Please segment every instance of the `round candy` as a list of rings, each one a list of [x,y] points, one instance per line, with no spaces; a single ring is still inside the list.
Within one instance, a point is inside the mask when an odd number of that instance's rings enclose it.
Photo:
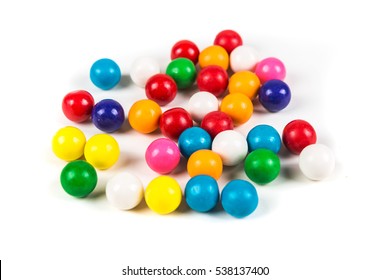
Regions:
[[[212,143],[212,151],[213,151],[220,155],[224,165],[229,166],[234,166],[238,164],[244,160],[246,156],[248,151],[248,147],[247,142],[244,136],[240,133],[236,131],[232,130],[227,130],[218,134],[214,139]]]
[[[176,83],[169,75],[163,74],[157,74],[150,77],[146,84],[145,88],[146,96],[157,103],[161,106],[166,105],[175,99],[177,92],[177,87]]]
[[[141,87],[145,87],[145,85],[148,79],[152,76],[156,74],[160,73],[160,68],[159,64],[157,60],[149,57],[140,57],[136,59],[135,59],[132,64],[130,70],[130,76],[132,80],[137,86]]]
[[[93,136],[87,141],[84,149],[84,153],[86,161],[93,165],[96,168],[102,170],[107,169],[113,166],[117,161],[119,157],[120,153],[119,146],[115,138],[110,135],[106,134],[98,134]]]
[[[255,211],[258,205],[258,196],[256,188],[249,182],[244,180],[237,179],[229,182],[223,189],[221,195],[221,201],[223,209],[229,214],[234,217],[239,218],[243,218],[249,215]]]
[[[245,164],[244,169],[247,176],[254,182],[262,185],[267,184],[274,180],[278,176],[280,172],[280,162],[279,158],[275,153],[270,150],[264,149],[258,149],[249,153],[249,154],[245,160]]]
[[[285,108],[289,103],[291,99],[291,93],[289,88],[287,84],[280,80],[269,80],[263,84],[259,90],[259,99],[260,103],[264,106],[264,108],[271,112],[277,112]]]
[[[120,128],[124,122],[125,118],[125,114],[123,108],[120,103],[112,99],[104,99],[95,104],[92,111],[92,121],[95,126],[99,129],[107,133],[110,133],[120,129]]]
[[[68,163],[63,169],[60,176],[60,181],[62,186],[66,193],[72,196],[80,198],[88,196],[95,188],[97,184],[97,174],[93,166],[86,162],[81,160],[77,160]]]
[[[178,140],[178,143],[181,154],[186,158],[188,158],[195,152],[199,150],[206,149],[210,150],[212,141],[210,135],[203,129],[199,127],[192,127],[183,131]]]
[[[177,58],[186,58],[190,60],[196,65],[198,61],[199,51],[198,46],[197,48],[196,44],[191,41],[187,40],[182,40],[180,41],[179,41],[172,47],[171,52],[171,59],[173,60]]]
[[[246,70],[253,71],[257,62],[258,62],[258,55],[257,51],[253,48],[249,46],[246,46],[242,45],[244,46],[239,46],[237,47],[231,52],[230,57],[230,66],[233,72],[243,71]]]
[[[248,121],[251,117],[253,113],[253,104],[251,100],[245,94],[239,93],[230,93],[222,99],[220,107],[220,111],[225,113],[231,117],[235,125],[240,125]]]
[[[84,133],[80,129],[71,126],[67,126],[62,128],[58,130],[52,139],[52,149],[55,155],[59,158],[66,161],[72,161],[78,159],[83,155],[85,143],[86,143],[86,139]]]
[[[260,79],[261,83],[264,83],[270,80],[276,79],[279,80],[284,80],[284,79],[286,75],[286,70],[284,65],[283,62],[278,59],[273,57],[269,57],[262,60],[256,64],[255,69],[255,73],[258,77]]]
[[[217,97],[223,95],[228,85],[229,78],[226,70],[219,66],[213,65],[204,67],[198,74],[197,79],[197,84],[200,91],[206,91],[211,93]]]
[[[307,146],[311,144],[315,144],[317,139],[316,133],[314,129],[311,124],[303,120],[298,119],[290,122],[284,127],[282,135],[282,140],[284,144],[289,151],[294,154],[300,154],[303,149]]]
[[[214,111],[218,111],[219,105],[218,99],[217,99],[215,95],[214,95],[209,92],[208,92],[201,91],[196,93],[191,96],[188,102],[188,110],[192,117],[196,122],[200,123],[205,116],[207,114]]]
[[[231,94],[236,92],[244,94],[250,98],[252,100],[256,97],[258,89],[260,88],[261,84],[259,78],[253,72],[249,71],[241,71],[234,73],[230,78],[228,86],[228,90]]]
[[[94,105],[94,99],[90,93],[84,90],[77,90],[69,93],[63,98],[62,105],[62,109],[64,114],[69,120],[80,123],[85,121],[89,119],[91,115],[92,109]]]
[[[140,100],[135,102],[131,107],[128,114],[128,120],[132,128],[137,131],[141,133],[146,133],[144,134],[150,133],[156,130],[159,126],[159,120],[162,113],[160,106],[154,101],[145,99],[146,100]]]
[[[171,108],[163,113],[160,118],[160,129],[163,135],[173,140],[177,141],[181,133],[188,128],[193,127],[193,122],[189,113],[185,109],[181,108]]]
[[[312,180],[322,180],[329,176],[333,172],[335,165],[335,158],[334,154],[332,150],[326,146],[322,144],[311,144],[303,149],[299,156],[299,165],[300,169],[304,175],[308,178]]]
[[[275,153],[278,153],[281,147],[281,139],[279,134],[276,129],[269,125],[261,124],[263,125],[258,125],[252,128],[249,132],[247,136],[247,140],[248,144],[249,152],[262,148],[270,150]]]
[[[229,55],[223,47],[215,45],[214,46],[210,46],[201,51],[199,55],[199,66],[202,68],[212,65],[216,65],[221,67],[225,70],[227,70],[229,66]]]
[[[224,30],[220,32],[219,32],[215,38],[214,43],[214,45],[218,45],[224,48],[227,52],[229,54],[237,47],[242,45],[243,43],[241,36],[235,31],[233,30]]]
[[[154,179],[150,182],[146,188],[145,193],[145,199],[146,203],[151,210],[159,214],[167,214],[172,212],[176,210],[179,206],[181,202],[182,198],[182,192],[180,186],[176,180],[168,176],[159,176]]]
[[[178,165],[180,161],[180,151],[176,143],[169,139],[164,138],[160,138],[155,140],[150,144],[146,150],[145,157],[147,163],[150,168],[156,172],[162,174],[167,174],[173,171]]]
[[[191,155],[188,160],[187,164],[187,168],[188,174],[192,177],[199,175],[208,175],[212,177],[217,180],[219,179],[222,174],[223,168],[223,163],[221,157],[216,153],[210,150],[198,150]]]
[[[188,205],[192,210],[200,212],[207,212],[213,209],[217,205],[219,198],[219,190],[217,182],[213,177],[206,175],[199,175],[191,178],[187,183],[185,189],[185,198]]]
[[[113,177],[109,179],[106,185],[106,197],[110,204],[117,208],[121,210],[128,210],[133,208],[137,206],[141,201],[143,197],[144,191],[142,182],[134,175],[128,172],[122,172],[117,174]]]
[[[166,74],[172,77],[176,83],[179,90],[180,89],[184,89],[188,88],[192,86],[196,78],[197,73],[196,70],[194,63],[190,60],[186,58],[176,58],[169,63],[166,70]]]
[[[92,66],[90,70],[90,78],[93,84],[97,87],[103,90],[108,90],[112,88],[118,84],[121,78],[121,71],[117,63],[112,60],[107,58],[102,58],[104,59],[97,60]]]
[[[218,111],[215,111],[208,113],[203,119],[201,123],[201,128],[202,128],[208,132],[212,138],[212,139],[219,133],[226,130],[230,130],[234,129],[234,124],[232,119],[230,116],[223,112]]]

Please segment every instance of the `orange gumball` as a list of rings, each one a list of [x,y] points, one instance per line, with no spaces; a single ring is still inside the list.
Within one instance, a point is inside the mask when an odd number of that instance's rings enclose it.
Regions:
[[[221,67],[225,70],[227,70],[229,66],[229,56],[226,50],[222,47],[217,45],[213,45],[206,48],[200,52],[199,57],[199,65],[202,69],[203,68],[207,66],[216,65]]]
[[[249,97],[244,94],[240,93],[230,93],[222,99],[220,107],[220,111],[225,113],[231,117],[235,125],[239,125],[244,123],[249,120],[253,113],[253,104]]]
[[[240,71],[235,73],[234,73],[229,80],[228,89],[230,93],[234,93],[238,92],[244,94],[250,98],[252,101],[256,97],[259,87],[260,89],[261,83],[259,79],[256,74],[250,71]]]
[[[208,175],[212,177],[217,180],[219,179],[222,174],[223,168],[223,163],[221,157],[216,153],[210,150],[198,150],[192,154],[188,160],[187,164],[187,168],[188,174],[192,177],[199,175]]]
[[[137,131],[143,133],[150,133],[156,130],[159,126],[159,119],[162,113],[160,106],[156,102],[151,100],[146,99],[144,100],[140,100],[134,103],[130,109],[128,116],[128,120],[132,128]]]

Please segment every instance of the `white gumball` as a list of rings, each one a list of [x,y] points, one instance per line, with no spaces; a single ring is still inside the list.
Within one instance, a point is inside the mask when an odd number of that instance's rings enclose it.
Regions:
[[[160,73],[160,67],[158,61],[152,58],[148,57],[140,57],[133,61],[133,62],[130,69],[130,76],[132,80],[137,86],[141,87],[145,87],[147,80],[152,76]]]
[[[333,171],[335,166],[335,158],[334,154],[332,150],[326,146],[322,144],[311,144],[303,149],[299,156],[299,165],[300,169],[304,175],[308,178],[312,180],[320,180],[324,179],[330,175]]]
[[[224,165],[229,166],[233,166],[238,164],[244,160],[246,156],[248,151],[248,147],[246,139],[242,134],[236,131],[232,130],[227,130],[221,132],[217,134],[212,143],[212,151],[213,151],[220,155]]]
[[[235,72],[247,70],[249,71],[253,71],[257,62],[259,61],[259,55],[257,51],[253,48],[249,46],[242,45],[237,47],[231,52],[230,57],[230,65],[231,69]]]
[[[200,91],[192,95],[188,103],[188,110],[192,117],[194,121],[200,123],[204,116],[210,112],[215,111],[217,111],[219,107],[219,103],[217,97],[212,94],[212,93],[204,91]]]

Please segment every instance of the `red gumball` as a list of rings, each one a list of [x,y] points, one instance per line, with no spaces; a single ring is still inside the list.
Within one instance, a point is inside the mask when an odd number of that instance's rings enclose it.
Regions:
[[[157,103],[161,106],[167,105],[169,103],[176,97],[177,91],[177,87],[176,83],[169,75],[163,74],[156,74],[149,78],[145,86],[146,96]]]
[[[171,58],[172,60],[178,58],[187,58],[189,59],[196,65],[198,61],[199,51],[199,50],[196,44],[191,41],[187,40],[183,40],[179,41],[172,47],[171,52]]]
[[[228,85],[229,78],[226,70],[219,66],[211,65],[212,66],[207,66],[201,69],[202,70],[198,73],[197,80],[197,84],[200,91],[206,91],[211,93],[217,97],[222,96],[225,91]]]
[[[314,129],[311,124],[306,121],[297,119],[290,122],[286,125],[283,131],[282,136],[283,143],[290,152],[296,154],[300,154],[303,149],[307,146],[311,144],[315,144],[317,139],[316,133]]]
[[[224,30],[217,34],[217,35],[214,41],[214,45],[218,45],[224,48],[228,53],[229,54],[237,47],[242,45],[243,43],[241,36],[236,32],[232,30]]]
[[[89,119],[91,115],[92,109],[94,105],[94,99],[90,93],[84,90],[77,90],[69,93],[63,98],[62,105],[62,109],[64,114],[69,120],[80,123],[85,121]]]
[[[177,141],[180,135],[184,130],[193,126],[193,121],[190,114],[186,110],[182,108],[173,108],[166,111],[161,115],[160,120],[160,129],[163,135],[175,141]]]
[[[234,126],[234,125],[233,121],[231,117],[225,113],[220,111],[215,111],[208,113],[203,119],[201,123],[201,128],[202,128],[208,132],[213,139],[218,133],[219,133],[226,130],[233,130]]]

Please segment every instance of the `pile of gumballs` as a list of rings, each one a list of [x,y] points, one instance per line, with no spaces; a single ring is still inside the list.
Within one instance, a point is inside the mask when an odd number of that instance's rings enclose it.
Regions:
[[[158,174],[145,188],[139,178],[130,172],[117,174],[106,183],[106,199],[118,209],[128,210],[137,206],[143,198],[150,209],[159,214],[167,214],[176,210],[182,202],[183,193],[177,180],[169,175],[178,167],[181,157],[187,160],[187,172],[191,178],[187,183],[184,190],[185,201],[192,210],[200,212],[209,212],[220,202],[224,210],[234,217],[241,218],[250,215],[258,207],[258,194],[256,188],[250,181],[260,185],[268,184],[279,176],[281,165],[278,153],[283,143],[289,152],[299,155],[299,168],[305,176],[313,180],[321,180],[330,175],[334,168],[335,158],[332,151],[326,145],[316,144],[317,136],[311,124],[304,120],[292,120],[285,126],[281,137],[275,128],[266,124],[255,125],[245,137],[233,128],[247,122],[254,114],[253,101],[257,98],[267,111],[275,113],[287,107],[291,99],[290,87],[283,81],[286,75],[285,65],[279,59],[272,57],[259,60],[256,50],[243,44],[241,36],[233,30],[224,30],[217,34],[214,44],[200,51],[194,42],[187,40],[178,41],[171,49],[171,60],[164,73],[160,73],[160,65],[152,58],[138,58],[133,63],[129,74],[134,84],[145,89],[146,98],[133,103],[126,118],[132,129],[145,135],[160,130],[163,135],[151,142],[145,152],[145,159],[148,166]],[[63,113],[70,121],[78,123],[92,121],[93,125],[102,132],[87,139],[79,128],[68,126],[59,129],[52,139],[52,150],[57,157],[68,162],[61,172],[60,181],[65,192],[72,196],[80,198],[88,196],[96,187],[98,180],[96,169],[105,170],[113,166],[119,158],[121,148],[112,134],[121,128],[126,119],[122,105],[114,99],[104,99],[96,103],[92,95],[84,90],[76,90],[65,95],[62,104]],[[121,69],[112,59],[104,58],[96,61],[90,69],[90,79],[95,86],[103,90],[111,90],[121,81]],[[224,166],[235,166],[243,162],[245,173],[250,180],[234,179],[220,190],[217,180],[222,176]],[[178,91],[193,88],[195,84],[199,90],[188,99],[188,110],[177,106],[164,111],[160,109],[174,100]]]

